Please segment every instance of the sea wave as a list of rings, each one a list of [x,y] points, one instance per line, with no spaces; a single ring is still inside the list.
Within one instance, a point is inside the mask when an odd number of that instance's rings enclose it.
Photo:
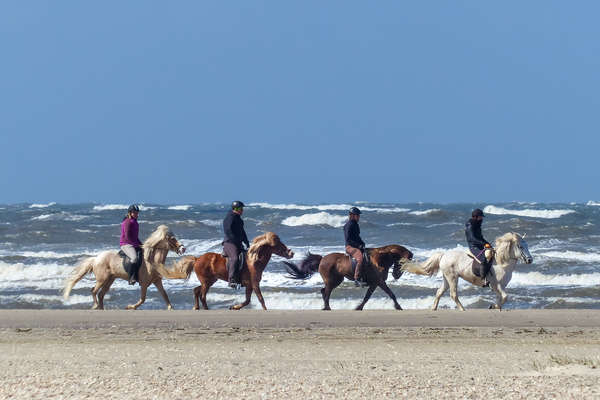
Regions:
[[[600,202],[592,201],[591,200],[586,203],[587,206],[600,206]]]
[[[511,210],[491,205],[489,205],[484,208],[484,213],[499,215],[513,215],[536,218],[552,219],[559,218],[565,215],[570,214],[576,211],[568,209],[546,210],[525,209],[523,210]]]
[[[535,272],[523,273],[515,272],[509,284],[511,286],[521,286],[525,287],[532,286],[579,286],[584,287],[600,285],[600,273],[580,274],[543,274],[539,272]]]
[[[130,205],[120,204],[108,204],[104,205],[97,205],[93,207],[93,210],[96,211],[119,210],[127,210],[129,206]],[[141,211],[150,210],[156,209],[157,207],[148,206],[142,205],[138,205],[138,206]]]
[[[185,255],[190,255],[199,256],[207,252],[215,252],[220,253],[222,250],[221,244],[223,239],[196,240],[198,239],[181,239],[180,242],[187,248]]]
[[[334,227],[342,227],[347,220],[347,216],[334,215],[324,212],[312,214],[306,214],[299,216],[294,216],[285,218],[280,224],[290,226],[313,225],[328,225]]]
[[[552,251],[534,254],[537,256],[540,256],[559,259],[579,261],[579,262],[592,263],[600,262],[600,254],[596,253],[586,253],[574,251],[566,250],[568,251]]]
[[[202,223],[202,224],[213,227],[218,227],[222,226],[223,222],[222,220],[212,220],[207,219],[199,221]]]
[[[43,204],[32,204],[28,207],[31,208],[45,208],[50,207],[57,204],[55,203],[57,202],[49,202],[51,203]]]
[[[440,213],[441,211],[442,210],[437,208],[435,209],[431,209],[419,211],[413,211],[409,212],[409,214],[416,215],[418,216],[431,214]]]
[[[250,203],[249,206],[282,210],[301,210],[338,211],[347,211],[353,206],[350,204],[335,204],[313,205],[283,204],[275,204],[260,202],[258,203]],[[361,211],[366,211],[384,213],[406,212],[410,210],[406,208],[392,207],[393,208],[379,207],[374,207],[360,206]]]
[[[177,205],[175,206],[171,206],[167,207],[167,209],[171,210],[186,211],[188,210],[193,206],[189,205]]]
[[[97,205],[93,207],[93,210],[96,211],[117,210],[124,210],[128,209],[129,206],[124,204],[108,204],[104,205]]]
[[[40,215],[32,218],[29,220],[36,221],[54,220],[73,221],[80,221],[85,219],[90,218],[90,216],[84,215],[71,214],[63,211],[59,213],[45,214]]]

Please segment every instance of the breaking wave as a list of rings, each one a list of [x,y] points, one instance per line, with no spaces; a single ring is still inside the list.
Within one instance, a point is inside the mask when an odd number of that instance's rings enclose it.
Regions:
[[[57,202],[51,202],[47,204],[32,204],[28,207],[31,208],[45,208],[50,207],[57,204],[55,203]]]
[[[299,216],[294,216],[286,218],[280,223],[283,225],[291,226],[312,225],[328,225],[334,227],[342,227],[345,223],[348,217],[344,216],[334,215],[324,212],[312,214],[306,214]]]
[[[499,215],[514,215],[527,217],[538,218],[550,219],[559,218],[565,215],[570,214],[576,211],[567,209],[549,210],[536,210],[532,209],[518,210],[511,210],[491,205],[489,205],[484,208],[484,213]]]

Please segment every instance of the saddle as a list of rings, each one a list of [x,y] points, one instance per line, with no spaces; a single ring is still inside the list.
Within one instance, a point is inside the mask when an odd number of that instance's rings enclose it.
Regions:
[[[121,250],[119,250],[118,254],[122,259],[123,267],[128,274],[130,279],[132,276],[137,281],[139,281],[138,276],[139,269],[143,260],[143,248],[136,249],[137,255],[137,260],[135,264],[131,263],[131,261],[127,255]]]
[[[472,271],[475,276],[482,278],[480,275],[482,274],[480,270],[481,261],[472,253],[470,249],[469,248],[466,252],[467,256],[468,256],[477,262],[472,265]],[[485,249],[484,253],[485,257],[489,264],[490,263],[491,263],[495,254],[495,250],[488,248],[489,249]]]

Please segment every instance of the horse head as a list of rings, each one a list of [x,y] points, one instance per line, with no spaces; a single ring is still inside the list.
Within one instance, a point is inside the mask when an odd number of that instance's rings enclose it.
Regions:
[[[155,250],[159,250],[175,251],[179,255],[183,254],[186,249],[169,229],[166,225],[160,225],[144,243],[143,247],[146,249],[145,256],[147,260],[151,259]]]
[[[402,250],[398,253],[394,253],[398,255],[394,260],[393,264],[392,275],[395,280],[399,279],[402,275],[404,271],[402,270],[402,266],[413,258],[413,253],[407,249],[402,246],[397,246]]]
[[[534,261],[529,251],[527,242],[523,238],[522,236],[514,232],[509,232],[500,237],[496,241],[496,260],[498,264],[503,264],[511,259],[513,260],[517,260],[521,259],[525,264],[530,264]]]
[[[275,254],[290,260],[294,255],[293,251],[284,244],[277,235],[272,232],[266,232],[266,233],[255,238],[254,239],[248,251],[248,256],[256,260],[262,257],[268,252],[268,256]]]

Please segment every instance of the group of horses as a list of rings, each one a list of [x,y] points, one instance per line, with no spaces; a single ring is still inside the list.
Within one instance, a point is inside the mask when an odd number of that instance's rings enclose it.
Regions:
[[[465,310],[458,298],[457,286],[459,277],[477,286],[482,286],[484,280],[475,274],[477,261],[460,249],[436,253],[421,263],[412,262],[413,253],[401,245],[393,244],[377,248],[366,249],[368,255],[364,268],[365,281],[368,287],[363,300],[355,309],[361,311],[376,288],[380,287],[393,301],[396,309],[402,309],[391,289],[385,284],[391,267],[393,279],[399,279],[404,272],[431,276],[441,270],[443,281],[436,294],[432,310],[437,309],[441,296],[450,288],[450,295],[459,310]],[[160,225],[143,244],[144,254],[139,273],[140,299],[136,304],[128,305],[126,309],[136,309],[145,302],[148,287],[153,284],[162,296],[169,310],[173,308],[162,283],[162,279],[189,279],[193,270],[201,285],[194,288],[194,309],[199,309],[201,301],[203,309],[208,309],[206,298],[210,287],[219,280],[228,281],[225,255],[210,252],[197,257],[184,255],[167,268],[164,263],[170,250],[180,255],[185,252],[185,248],[165,225]],[[238,310],[248,305],[253,291],[264,309],[267,309],[260,288],[262,274],[273,254],[290,260],[295,254],[273,232],[267,232],[254,238],[248,250],[246,260],[241,270],[241,283],[245,288],[245,302],[233,305],[230,309]],[[104,298],[116,278],[128,280],[128,275],[123,266],[122,259],[116,251],[105,251],[97,255],[83,259],[66,282],[63,293],[66,300],[76,283],[90,272],[94,274],[96,282],[91,291],[93,299],[93,309],[104,309]],[[495,257],[488,278],[490,288],[496,293],[497,301],[490,308],[501,309],[507,298],[505,289],[519,260],[529,265],[533,260],[523,236],[512,231],[499,237],[495,243]],[[306,279],[318,271],[325,285],[321,290],[324,303],[323,310],[330,310],[329,299],[333,290],[343,282],[344,278],[353,279],[353,269],[350,257],[342,253],[333,253],[323,256],[309,253],[298,265],[285,261],[291,279]]]

